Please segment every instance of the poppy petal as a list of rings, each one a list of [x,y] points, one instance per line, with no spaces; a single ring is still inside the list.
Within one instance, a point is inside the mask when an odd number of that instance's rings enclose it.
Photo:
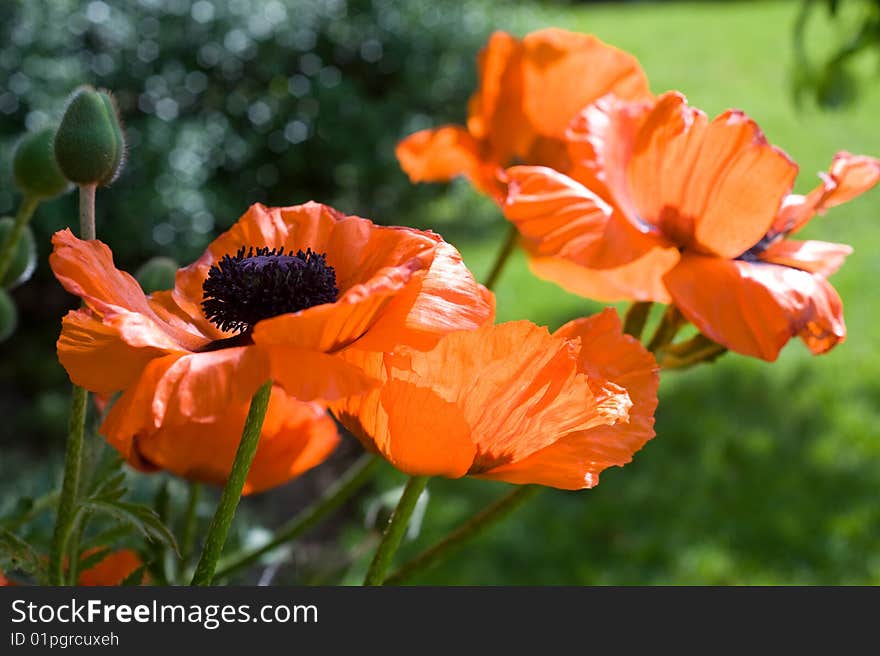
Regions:
[[[264,347],[269,359],[273,379],[292,396],[303,401],[323,401],[328,402],[349,396],[362,394],[378,385],[379,381],[362,370],[341,357],[312,350],[302,349],[281,345],[274,345]]]
[[[669,303],[669,295],[663,281],[663,275],[678,263],[680,255],[677,248],[656,248],[637,260],[625,265],[612,269],[588,269],[566,259],[551,257],[530,257],[529,266],[533,273],[540,278],[554,282],[567,291],[587,298],[608,302],[625,300]]]
[[[669,246],[665,239],[655,234],[639,232],[628,220],[618,214],[600,198],[572,178],[545,167],[514,167],[507,170],[509,181],[507,199],[504,208],[505,216],[516,226],[525,240],[530,253],[540,257],[560,257],[586,267],[603,269],[620,267],[636,260],[658,246]]]
[[[853,252],[852,247],[844,244],[831,243],[822,241],[799,241],[788,239],[783,239],[773,243],[759,255],[760,261],[787,266],[818,274],[824,277],[828,277],[839,269],[848,255]]]
[[[141,315],[125,312],[105,317],[103,322],[87,310],[72,310],[62,319],[62,330],[57,345],[58,358],[74,383],[92,392],[108,395],[125,388],[136,380],[146,365],[153,359],[171,352],[181,352],[180,348],[149,320]]]
[[[272,391],[256,453],[244,485],[243,494],[256,493],[282,484],[324,461],[338,444],[339,438],[334,422],[318,404],[296,401],[276,385]],[[227,407],[217,420],[207,423],[193,423],[182,426],[164,426],[152,432],[138,434],[133,443],[137,453],[133,459],[135,464],[147,464],[148,469],[162,468],[186,479],[221,485],[226,482],[239,444],[250,403],[235,403]]]
[[[687,254],[664,278],[675,305],[706,336],[738,353],[773,361],[792,336],[799,335],[814,353],[823,353],[845,339],[846,330],[843,319],[841,300],[832,286],[822,276],[788,267],[765,263],[723,259]]]
[[[143,565],[143,561],[135,551],[130,549],[124,549],[109,554],[96,564],[80,573],[78,579],[78,586],[119,586],[132,574]]]
[[[521,460],[504,465],[484,473],[480,477],[520,484],[540,484],[565,489],[591,488],[598,483],[600,472],[610,466],[622,466],[631,461],[633,454],[654,436],[654,414],[657,404],[658,368],[652,355],[633,338],[623,334],[620,320],[614,309],[607,309],[597,315],[569,322],[553,334],[568,339],[580,338],[582,346],[579,358],[581,370],[588,373],[594,382],[610,381],[625,389],[633,402],[628,422],[569,433],[550,445]]]
[[[467,177],[475,187],[494,198],[499,198],[503,192],[503,186],[498,177],[500,167],[482,154],[480,143],[462,127],[451,125],[415,132],[399,143],[395,151],[402,168],[408,175],[412,182],[446,182],[460,175]]]
[[[52,240],[54,249],[50,257],[50,264],[57,278],[68,292],[81,297],[89,308],[98,315],[127,314],[143,315],[145,322],[153,321],[166,336],[161,339],[162,345],[167,344],[169,338],[175,341],[179,347],[188,350],[195,350],[202,347],[209,341],[192,328],[184,329],[177,325],[166,323],[151,308],[141,287],[130,274],[116,269],[110,249],[99,240],[86,241],[76,238],[68,228],[54,234]],[[152,335],[157,335],[159,331],[149,331]]]
[[[688,106],[683,96],[672,91],[662,97],[645,121],[635,140],[628,168],[629,183],[636,206],[643,219],[659,227],[669,237],[681,245],[723,257],[736,257],[755,244],[767,233],[797,173],[797,166],[780,150],[769,144],[755,122],[739,111],[728,110],[709,123],[702,112]]]
[[[871,157],[852,155],[844,150],[835,155],[828,173],[820,175],[822,183],[806,195],[791,195],[787,197],[771,231],[777,234],[791,234],[801,229],[817,213],[823,213],[828,209],[846,202],[869,190],[880,181],[880,160]]]

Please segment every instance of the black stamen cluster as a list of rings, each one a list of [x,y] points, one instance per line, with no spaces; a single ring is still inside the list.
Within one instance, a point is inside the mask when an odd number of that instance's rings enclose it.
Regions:
[[[338,294],[334,269],[326,264],[326,254],[315,253],[310,249],[285,254],[283,247],[278,249],[241,247],[234,255],[225,255],[210,269],[203,286],[202,308],[207,318],[225,332],[246,332],[258,321],[283,314],[300,311],[319,304],[336,302]]]

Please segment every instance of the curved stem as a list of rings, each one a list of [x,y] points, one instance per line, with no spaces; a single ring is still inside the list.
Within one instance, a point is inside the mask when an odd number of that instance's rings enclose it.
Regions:
[[[82,465],[85,420],[87,411],[88,392],[81,387],[73,386],[69,427],[66,449],[63,481],[56,522],[50,551],[49,574],[49,582],[53,585],[64,585],[64,559],[71,533],[75,523]]]
[[[257,448],[272,389],[272,381],[268,380],[253,395],[241,438],[231,470],[210,526],[191,584],[203,586],[212,584],[216,567],[226,541],[227,535],[240,500],[243,487]]]
[[[487,289],[492,290],[496,284],[507,262],[515,249],[518,233],[517,229],[512,223],[509,227],[508,234],[498,254],[490,272],[486,279],[484,285]]]
[[[376,586],[382,585],[387,571],[405,533],[410,518],[415,508],[417,502],[429,479],[427,476],[412,476],[409,480],[383,534],[382,540],[377,549],[364,581],[364,585]]]
[[[645,302],[633,302],[629,307],[625,315],[623,329],[624,333],[630,335],[636,339],[640,340],[653,303],[649,301]]]
[[[660,348],[672,342],[679,330],[685,325],[686,321],[675,305],[668,305],[653,335],[647,345],[648,350],[654,353]]]
[[[232,557],[228,562],[222,563],[215,575],[217,579],[226,577],[250,565],[262,556],[295,539],[310,529],[339,507],[368,482],[383,460],[371,454],[365,454],[354,463],[319,500],[296,515],[293,519],[278,530],[272,540],[257,549]]]
[[[39,198],[31,196],[25,196],[22,201],[15,219],[12,230],[7,236],[0,247],[0,280],[5,276],[12,262],[16,247],[26,227],[40,202]]]
[[[440,541],[403,565],[385,580],[384,584],[389,585],[402,583],[414,575],[442,561],[466,543],[482,534],[507,516],[527,500],[537,495],[542,487],[535,485],[518,487],[480,512]]]

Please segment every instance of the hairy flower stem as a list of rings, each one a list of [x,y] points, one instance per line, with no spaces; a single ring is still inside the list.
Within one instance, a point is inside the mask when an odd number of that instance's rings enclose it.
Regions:
[[[633,302],[627,310],[624,320],[623,332],[633,337],[638,340],[640,340],[652,306],[652,302]]]
[[[416,574],[435,565],[448,557],[463,545],[482,534],[505,518],[526,501],[534,497],[542,488],[537,485],[523,485],[518,487],[486,508],[434,545],[403,565],[395,572],[385,579],[384,585],[394,585],[402,583]]]
[[[679,331],[687,322],[681,314],[675,305],[669,305],[663,315],[661,320],[654,333],[647,345],[648,350],[654,353],[659,349],[671,343]]]
[[[240,499],[246,478],[254,458],[271,394],[272,381],[268,380],[253,395],[241,438],[230,473],[208,531],[200,558],[190,585],[206,586],[212,583],[215,571]]]
[[[382,539],[375,553],[365,578],[364,585],[373,586],[383,585],[386,573],[406,531],[406,529],[417,502],[429,479],[427,476],[412,476],[409,480],[383,534]]]
[[[383,461],[372,454],[364,454],[325,493],[321,498],[298,514],[289,522],[280,528],[269,542],[256,549],[234,556],[228,561],[221,564],[215,575],[216,579],[224,578],[239,571],[256,561],[262,556],[295,539],[320,522],[350,498],[368,482]]]
[[[88,391],[77,386],[73,386],[68,438],[66,448],[64,472],[61,494],[58,505],[58,512],[50,551],[49,574],[49,584],[54,585],[65,585],[64,566],[64,558],[75,522],[81,474],[85,420],[87,412]]]
[[[16,248],[25,228],[31,219],[40,201],[39,198],[32,196],[25,196],[16,215],[12,230],[7,236],[0,247],[0,280],[4,277],[12,263]]]
[[[87,413],[88,391],[74,384],[72,388],[71,409],[65,458],[64,475],[56,522],[50,551],[49,582],[54,585],[63,585],[65,581],[64,572],[64,558],[76,520],[82,470],[85,424]],[[95,240],[95,185],[82,185],[79,190],[79,200],[80,238],[88,240]],[[71,556],[78,557],[78,553]]]
[[[505,266],[513,252],[517,242],[518,232],[516,227],[512,223],[509,227],[508,234],[498,254],[490,272],[486,279],[484,285],[488,290],[493,290]]]

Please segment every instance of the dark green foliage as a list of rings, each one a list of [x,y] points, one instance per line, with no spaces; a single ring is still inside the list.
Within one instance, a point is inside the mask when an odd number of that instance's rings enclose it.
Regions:
[[[19,285],[27,281],[33,273],[36,266],[37,254],[34,235],[31,227],[26,225],[16,245],[10,266],[0,281],[0,287],[11,288]],[[2,244],[12,230],[15,222],[12,217],[2,217],[0,221],[0,244]]]

